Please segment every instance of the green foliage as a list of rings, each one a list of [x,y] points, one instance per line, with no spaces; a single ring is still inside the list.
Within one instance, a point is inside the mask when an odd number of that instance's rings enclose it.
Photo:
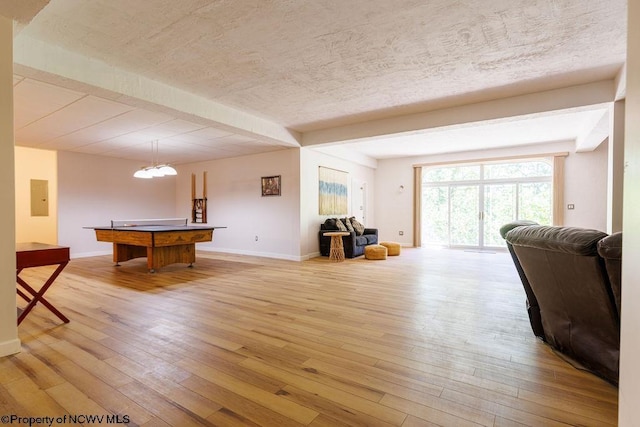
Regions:
[[[480,179],[481,170],[480,165],[474,165],[470,166],[456,166],[432,168],[426,169],[423,174],[423,182],[450,182],[461,181],[476,180]]]

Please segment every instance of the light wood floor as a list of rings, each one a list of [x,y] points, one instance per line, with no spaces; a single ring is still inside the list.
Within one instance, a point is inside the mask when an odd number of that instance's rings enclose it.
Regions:
[[[117,414],[130,420],[129,425],[152,426],[229,425],[394,426],[604,426],[617,424],[617,388],[590,374],[572,367],[532,336],[524,305],[524,293],[508,254],[403,248],[402,256],[380,261],[357,259],[334,264],[325,257],[299,262],[201,252],[194,269],[172,264],[155,274],[146,273],[146,260],[131,260],[116,269],[108,256],[72,260],[47,296],[72,322],[65,325],[39,305],[18,328],[24,351],[0,360],[0,415],[45,416]],[[26,271],[22,275],[36,282],[49,273],[45,268]]]

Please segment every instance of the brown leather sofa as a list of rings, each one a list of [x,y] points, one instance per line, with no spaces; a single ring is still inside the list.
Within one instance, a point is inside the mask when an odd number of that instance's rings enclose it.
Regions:
[[[521,279],[528,284],[538,306],[544,341],[552,347],[577,362],[585,368],[613,383],[618,384],[620,323],[619,318],[620,263],[621,245],[616,246],[617,238],[600,231],[580,228],[533,225],[518,225],[505,232],[505,239],[513,251],[516,267],[522,270]]]

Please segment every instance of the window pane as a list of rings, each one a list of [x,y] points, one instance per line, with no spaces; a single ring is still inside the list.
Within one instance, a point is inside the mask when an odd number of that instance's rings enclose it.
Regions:
[[[423,193],[422,204],[422,218],[423,230],[422,241],[429,244],[449,245],[449,240],[448,233],[449,233],[448,210],[449,202],[448,187],[426,187]]]
[[[494,184],[485,186],[485,197],[484,201],[485,205],[484,224],[484,245],[506,247],[506,243],[500,234],[499,230],[501,226],[516,219],[516,184]]]
[[[541,161],[522,161],[524,162],[493,164],[489,164],[485,165],[485,179],[503,179],[508,178],[510,179],[532,177],[550,177],[552,174],[552,168],[551,164]]]
[[[519,219],[525,219],[535,221],[543,225],[551,225],[552,219],[552,183],[542,182],[540,183],[527,183],[519,184]]]
[[[479,246],[479,220],[478,216],[479,196],[479,187],[476,185],[472,186],[451,186],[451,227],[450,234],[451,238],[450,243],[452,245]]]
[[[460,181],[472,180],[476,180],[480,179],[480,165],[471,165],[469,166],[462,166],[442,167],[426,169],[423,173],[423,183],[433,182]]]

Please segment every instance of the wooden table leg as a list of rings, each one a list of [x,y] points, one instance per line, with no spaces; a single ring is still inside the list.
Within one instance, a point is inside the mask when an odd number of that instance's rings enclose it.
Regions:
[[[65,316],[43,297],[45,293],[68,263],[69,262],[64,262],[57,267],[57,268],[41,288],[38,292],[21,278],[18,275],[21,270],[20,269],[16,275],[16,282],[34,297],[29,300],[25,293],[19,292],[17,293],[29,302],[25,309],[21,312],[17,320],[18,326],[39,301],[65,323],[69,323],[69,319]]]
[[[331,235],[330,251],[329,258],[337,262],[340,262],[345,260],[344,246],[343,245],[342,236],[336,235],[332,236]]]

